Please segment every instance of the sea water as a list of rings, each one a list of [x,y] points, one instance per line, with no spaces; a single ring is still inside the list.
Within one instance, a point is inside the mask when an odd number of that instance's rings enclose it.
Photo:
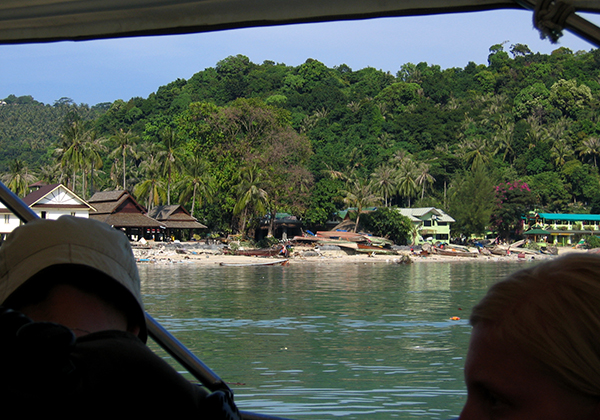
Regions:
[[[466,397],[462,371],[471,329],[467,321],[471,309],[491,284],[528,263],[477,262],[423,263],[404,265],[377,263],[346,264],[322,262],[287,266],[243,267],[228,267],[187,264],[161,265],[141,265],[142,288],[147,311],[198,356],[234,390],[236,403],[242,410],[297,419],[332,419],[336,418],[369,420],[386,419],[450,419],[459,414]]]

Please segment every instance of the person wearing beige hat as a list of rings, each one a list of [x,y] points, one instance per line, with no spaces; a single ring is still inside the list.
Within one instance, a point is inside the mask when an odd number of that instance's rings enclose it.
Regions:
[[[63,216],[56,220],[35,220],[14,230],[0,248],[0,388],[5,411],[17,413],[24,418],[59,414],[61,419],[86,417],[101,418],[114,415],[155,418],[163,416],[222,420],[239,420],[239,413],[229,396],[219,391],[210,394],[198,385],[192,384],[146,346],[147,332],[137,267],[129,242],[124,234],[104,223],[88,219]]]
[[[78,336],[104,330],[121,330],[131,332],[145,342],[147,335],[139,278],[135,260],[127,237],[121,232],[104,223],[89,219],[64,216],[56,220],[39,219],[17,228],[0,248],[0,305],[21,311],[34,320],[55,322],[69,327]]]

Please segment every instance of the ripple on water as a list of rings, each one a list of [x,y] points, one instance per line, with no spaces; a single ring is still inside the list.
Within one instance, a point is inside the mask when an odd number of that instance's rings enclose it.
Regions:
[[[180,267],[140,266],[144,297],[149,312],[234,388],[240,409],[293,418],[330,419],[339,417],[364,420],[425,418],[430,419],[448,419],[458,414],[465,399],[462,371],[470,330],[466,320],[471,308],[491,284],[522,265],[465,263],[461,264],[365,265],[293,265],[288,267],[236,268],[185,265]],[[449,320],[455,316],[461,317],[460,321]]]

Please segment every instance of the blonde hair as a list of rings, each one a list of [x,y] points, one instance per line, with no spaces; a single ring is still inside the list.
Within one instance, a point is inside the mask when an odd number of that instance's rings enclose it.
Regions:
[[[600,398],[600,256],[580,253],[567,255],[517,272],[491,287],[487,294],[473,309],[470,319],[471,324],[485,323],[492,326],[502,339],[523,351],[562,384],[580,393]]]

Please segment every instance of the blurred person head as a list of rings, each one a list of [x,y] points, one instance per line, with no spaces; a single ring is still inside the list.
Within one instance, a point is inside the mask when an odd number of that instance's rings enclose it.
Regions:
[[[99,331],[113,329],[127,331],[139,336],[144,342],[148,338],[140,288],[140,281],[135,260],[127,236],[104,223],[94,220],[69,216],[63,216],[56,220],[39,219],[19,227],[12,232],[0,248],[0,301],[3,306],[20,311],[35,321],[57,322],[71,328],[76,335],[80,336]]]
[[[473,330],[465,367],[465,378],[468,394],[467,402],[461,414],[460,420],[511,419],[543,420],[600,419],[600,256],[580,253],[567,255],[514,273],[491,287],[487,294],[473,309],[470,319]]]

